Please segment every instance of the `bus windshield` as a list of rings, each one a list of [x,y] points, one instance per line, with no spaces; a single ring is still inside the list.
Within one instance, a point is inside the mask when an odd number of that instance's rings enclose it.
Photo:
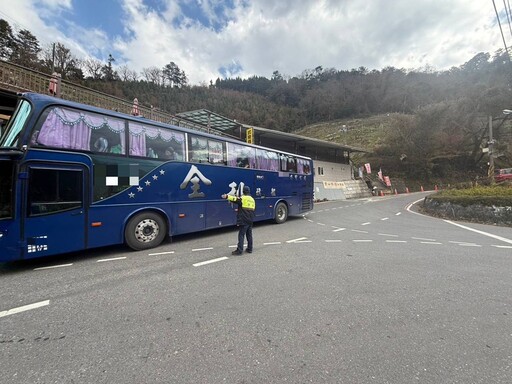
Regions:
[[[29,102],[25,100],[22,100],[17,109],[13,118],[11,118],[1,139],[0,140],[0,147],[17,147],[20,134],[31,111],[31,106]]]

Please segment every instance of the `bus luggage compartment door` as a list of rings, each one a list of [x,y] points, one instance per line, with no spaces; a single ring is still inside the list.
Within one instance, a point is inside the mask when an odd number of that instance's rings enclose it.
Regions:
[[[75,251],[84,249],[86,245],[86,204],[84,192],[86,188],[85,168],[78,166],[59,166],[38,164],[27,167],[26,172],[27,178],[25,186],[26,192],[25,206],[23,210],[24,221],[22,237],[24,241],[25,249],[24,253],[25,259]]]

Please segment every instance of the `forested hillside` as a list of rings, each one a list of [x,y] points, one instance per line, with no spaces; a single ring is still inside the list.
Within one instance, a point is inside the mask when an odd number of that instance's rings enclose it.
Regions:
[[[58,72],[65,79],[129,100],[137,97],[140,103],[174,113],[204,108],[247,124],[301,134],[365,148],[372,153],[353,159],[358,162],[370,161],[387,174],[417,179],[472,178],[486,175],[488,156],[481,151],[487,145],[489,129],[489,116],[493,117],[497,166],[512,166],[512,127],[501,111],[512,108],[512,93],[511,84],[512,66],[506,53],[499,51],[492,56],[488,53],[480,53],[464,64],[444,71],[437,71],[429,67],[411,70],[391,67],[378,70],[361,67],[348,70],[319,67],[304,70],[301,74],[287,75],[274,71],[268,78],[259,76],[249,78],[207,79],[200,85],[189,85],[185,69],[178,68],[172,56],[163,68],[145,68],[139,73],[125,66],[115,66],[115,57],[109,56],[106,62],[90,59],[85,60],[75,57],[68,48],[58,42],[42,48],[37,39],[27,30],[14,31],[6,20],[0,20],[0,59],[11,62],[46,73]]]

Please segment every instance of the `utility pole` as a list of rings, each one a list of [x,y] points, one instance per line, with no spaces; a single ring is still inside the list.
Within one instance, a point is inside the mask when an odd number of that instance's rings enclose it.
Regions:
[[[495,184],[494,171],[494,164],[493,147],[494,143],[492,125],[492,116],[489,116],[489,138],[488,142],[489,158],[488,179],[489,178],[491,184]]]

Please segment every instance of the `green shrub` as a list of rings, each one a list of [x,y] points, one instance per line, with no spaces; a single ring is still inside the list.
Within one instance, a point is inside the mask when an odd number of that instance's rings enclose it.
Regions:
[[[478,186],[470,188],[460,189],[450,189],[441,191],[428,197],[441,202],[450,202],[464,206],[474,205],[477,204],[485,206],[512,206],[512,188],[508,185],[496,185],[492,186]]]

